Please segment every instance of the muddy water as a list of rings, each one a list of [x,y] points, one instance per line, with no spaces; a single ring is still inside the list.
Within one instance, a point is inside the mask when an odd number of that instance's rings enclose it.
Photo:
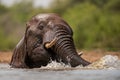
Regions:
[[[71,68],[70,66],[67,66],[62,63],[53,62],[49,64],[45,67],[40,68],[28,69],[17,69],[9,68],[11,67],[7,64],[0,64],[0,80],[120,80],[120,61],[117,56],[115,56],[107,55],[103,57],[99,60],[86,67],[79,66],[75,68]]]

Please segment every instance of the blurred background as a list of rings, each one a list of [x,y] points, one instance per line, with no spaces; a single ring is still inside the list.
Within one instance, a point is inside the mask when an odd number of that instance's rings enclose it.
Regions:
[[[94,50],[96,49],[112,51],[120,51],[120,0],[0,0],[0,51],[4,51],[13,50],[16,45],[17,44],[24,34],[26,26],[26,22],[33,16],[40,13],[57,13],[62,16],[64,20],[68,22],[68,24],[72,27],[74,34],[74,41],[77,48],[78,49]]]

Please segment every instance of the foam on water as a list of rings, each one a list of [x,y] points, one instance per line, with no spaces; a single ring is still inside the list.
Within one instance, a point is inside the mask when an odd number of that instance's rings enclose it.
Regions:
[[[47,69],[52,70],[63,70],[72,69],[71,66],[67,65],[65,65],[65,64],[61,62],[62,63],[55,62],[57,61],[53,61],[46,66],[41,67],[40,69],[49,70]]]
[[[99,60],[95,62],[88,66],[88,67],[98,69],[120,69],[120,61],[117,56],[107,55],[103,57]]]
[[[46,66],[44,67],[39,68],[42,69],[47,69],[51,70],[49,69],[56,70],[65,70],[78,69],[120,69],[120,61],[117,56],[107,55],[103,57],[99,60],[95,62],[94,62],[90,65],[86,67],[84,67],[81,65],[74,68],[72,68],[68,65],[66,65],[63,63],[62,62],[60,63],[53,61]]]
[[[88,66],[84,67],[81,65],[74,68],[73,69],[70,65],[66,65],[63,63],[62,62],[60,63],[53,61],[46,66],[40,67],[42,68],[37,68],[38,71],[38,69],[43,70],[70,70],[83,69],[83,70],[86,69],[120,69],[120,60],[117,56],[107,55],[103,57],[99,60],[95,62],[94,62]],[[0,69],[11,69],[9,65],[7,64],[1,63],[0,65]],[[33,69],[36,70],[36,68]]]

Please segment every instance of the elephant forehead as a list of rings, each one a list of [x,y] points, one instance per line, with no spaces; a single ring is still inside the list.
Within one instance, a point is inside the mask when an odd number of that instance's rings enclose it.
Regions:
[[[53,13],[50,13],[46,14],[39,14],[35,16],[36,19],[41,20],[49,20],[47,19],[52,20],[54,19],[55,20],[56,19],[60,19],[60,18],[57,14]]]
[[[35,16],[37,19],[47,19],[49,16],[50,15],[44,14],[39,14]]]

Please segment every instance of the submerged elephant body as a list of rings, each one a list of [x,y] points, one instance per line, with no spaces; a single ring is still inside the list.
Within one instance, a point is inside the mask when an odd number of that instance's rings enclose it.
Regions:
[[[65,64],[69,64],[73,67],[75,67],[79,65],[81,65],[85,66],[90,64],[90,63],[81,58],[77,53],[75,48],[73,38],[72,39],[73,34],[72,30],[70,27],[62,18],[55,14],[49,13],[51,14],[39,14],[35,16],[29,21],[28,21],[24,37],[21,40],[16,47],[13,54],[10,65],[13,67],[18,68],[33,68],[37,67],[46,66],[51,60],[55,60],[59,62],[61,61],[65,63]]]

